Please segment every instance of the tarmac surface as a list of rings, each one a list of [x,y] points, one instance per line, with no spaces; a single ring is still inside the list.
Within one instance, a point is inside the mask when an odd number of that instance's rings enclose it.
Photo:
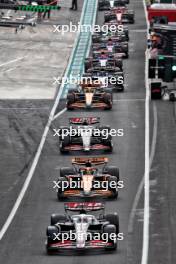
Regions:
[[[113,110],[108,112],[104,111],[88,112],[76,111],[63,113],[53,122],[48,135],[35,172],[30,185],[11,225],[0,243],[0,262],[10,264],[17,263],[21,264],[52,263],[88,263],[93,262],[97,264],[111,263],[132,264],[141,263],[142,244],[143,212],[143,192],[141,193],[137,207],[133,209],[133,203],[144,175],[145,149],[144,145],[145,139],[145,96],[144,73],[144,54],[146,46],[146,27],[142,1],[131,1],[130,7],[136,11],[136,23],[130,27],[130,57],[125,62],[126,89],[124,93],[114,94],[114,101]],[[94,254],[90,252],[88,256],[78,255],[47,256],[45,252],[45,232],[50,220],[50,215],[55,212],[63,212],[63,203],[57,201],[55,192],[53,188],[53,181],[58,178],[59,168],[68,165],[72,156],[82,154],[74,153],[63,157],[59,152],[58,140],[53,135],[53,128],[57,128],[61,125],[65,124],[70,116],[100,116],[103,124],[107,124],[116,129],[124,128],[124,136],[114,138],[114,152],[108,156],[111,164],[119,166],[121,178],[126,186],[120,191],[118,201],[107,201],[107,211],[112,212],[117,211],[120,218],[120,232],[124,232],[124,240],[118,242],[118,251],[111,254]],[[47,100],[49,97],[39,97],[35,100],[0,100],[0,144],[1,148],[0,165],[3,174],[0,178],[0,198],[1,202],[0,213],[0,228],[3,225],[22,187],[30,167],[54,100]],[[150,240],[149,263],[175,263],[174,243],[175,245],[174,227],[175,211],[174,207],[175,195],[174,187],[175,155],[175,111],[174,105],[168,102],[151,103],[150,126],[150,135],[151,143],[157,128],[157,138],[155,146],[155,150],[150,177],[151,197]],[[40,59],[36,65],[36,69],[40,72],[43,85],[51,78],[40,67],[45,67]],[[50,74],[53,69],[52,65],[59,66],[53,54],[53,59],[48,63]],[[98,13],[97,24],[103,23],[103,12]],[[51,54],[43,42],[43,56]],[[38,81],[37,75],[33,74],[33,65],[31,60],[31,77]],[[35,87],[32,82],[28,76],[28,88]],[[24,50],[19,48],[19,57],[26,54]],[[55,45],[57,51],[58,44],[51,40],[50,45]],[[33,48],[32,54],[36,51],[34,42],[32,42]],[[55,67],[53,73],[58,73],[59,69]],[[20,70],[15,78],[19,81]],[[52,91],[49,98],[53,98],[54,91]],[[21,83],[16,89],[23,86],[21,79]],[[13,49],[13,45],[5,51]],[[61,67],[63,71],[65,60]],[[78,16],[75,11],[75,20]],[[5,79],[2,72],[2,81]],[[58,62],[62,62],[61,57]]]

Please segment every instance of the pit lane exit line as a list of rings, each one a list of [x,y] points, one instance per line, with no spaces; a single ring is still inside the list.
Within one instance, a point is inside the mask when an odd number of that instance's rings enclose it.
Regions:
[[[133,232],[134,222],[135,217],[137,208],[139,203],[144,186],[144,179],[145,175],[144,175],[138,187],[135,198],[133,202],[132,208],[129,219],[128,229],[128,233],[132,233]],[[156,147],[157,133],[158,127],[158,123],[157,110],[155,102],[153,105],[153,113],[154,121],[152,137],[151,149],[150,156],[150,170],[151,172],[151,168],[155,154]]]
[[[29,55],[25,55],[27,56],[20,57],[14,60],[9,61],[2,64],[0,64],[0,67],[2,67],[9,64],[19,61],[23,59]]]

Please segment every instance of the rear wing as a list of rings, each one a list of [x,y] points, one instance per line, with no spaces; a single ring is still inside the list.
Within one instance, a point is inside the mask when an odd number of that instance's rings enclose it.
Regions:
[[[98,117],[73,117],[75,118],[70,118],[69,121],[70,124],[84,125],[82,124],[87,123],[89,125],[100,123],[100,118]]]
[[[127,8],[126,6],[117,6],[119,7],[114,7],[111,9],[109,9],[111,10],[104,13],[109,13],[110,12],[112,14],[123,13],[129,10]]]
[[[84,157],[86,158],[82,157],[76,157],[72,159],[72,164],[81,165],[91,164],[94,165],[100,165],[108,163],[109,159],[108,161],[108,158],[104,157],[88,157],[90,158]]]
[[[104,71],[104,73],[109,72],[115,72],[116,74],[117,70],[118,67],[114,68],[113,66],[106,66],[102,67],[96,66],[98,67],[94,67],[92,70],[92,72],[96,73],[99,72],[103,73]]]
[[[64,206],[65,210],[68,211],[78,211],[76,212],[83,211],[87,212],[92,211],[96,211],[100,210],[105,209],[105,207],[104,203],[92,202],[87,202],[79,203],[75,202],[71,202],[69,203],[65,203]]]

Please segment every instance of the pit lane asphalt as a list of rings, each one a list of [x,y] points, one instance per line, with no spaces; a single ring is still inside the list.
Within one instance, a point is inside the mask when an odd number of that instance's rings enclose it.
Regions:
[[[15,64],[6,64],[0,67],[0,79],[1,93],[0,98],[14,98],[11,100],[0,100],[0,139],[1,143],[0,160],[1,169],[0,190],[0,198],[1,202],[0,211],[0,226],[2,226],[6,219],[23,184],[33,157],[41,138],[42,133],[46,124],[50,110],[53,104],[53,99],[56,92],[56,85],[53,85],[54,77],[60,77],[63,73],[69,57],[69,51],[61,50],[60,47],[67,47],[68,44],[72,44],[69,49],[71,51],[74,40],[74,32],[71,40],[68,32],[64,37],[61,34],[53,33],[53,27],[46,25],[38,25],[32,33],[30,28],[24,29],[27,30],[17,34],[12,33],[13,29],[0,28],[1,44],[1,52],[0,61],[2,65],[7,61],[15,59],[24,55],[28,55],[25,61],[20,61]],[[79,21],[82,7],[81,1],[79,1],[79,12],[70,11],[68,7],[62,7],[62,15],[58,12],[57,22],[61,19],[64,24],[63,16],[65,13],[65,24],[68,24],[69,19],[75,23]],[[57,17],[53,22],[53,12],[50,18],[54,25]],[[35,98],[35,100],[24,100],[24,98]],[[49,60],[43,58],[47,55]],[[13,69],[15,65],[18,69]],[[43,76],[46,82],[43,81]],[[13,71],[10,71],[11,67]],[[18,100],[13,99],[18,98]]]
[[[144,104],[145,100],[144,77],[145,26],[145,22],[143,18],[143,8],[142,3],[135,2],[131,5],[136,11],[136,24],[130,27],[134,30],[130,33],[130,48],[131,46],[130,58],[125,63],[125,69],[127,76],[128,86],[124,94],[114,94],[115,101],[112,111],[85,112],[66,112],[59,118],[54,121],[53,126],[57,127],[62,124],[65,124],[65,120],[71,116],[82,116],[93,115],[100,116],[103,124],[107,124],[116,129],[123,128],[125,134],[123,138],[114,138],[114,150],[113,154],[109,155],[110,163],[118,165],[120,169],[120,175],[125,184],[125,188],[121,190],[117,201],[106,201],[108,212],[117,211],[120,217],[120,231],[124,233],[125,240],[119,243],[119,250],[112,254],[103,254],[84,256],[46,256],[44,244],[46,227],[49,223],[51,213],[56,212],[63,212],[63,203],[57,201],[56,194],[52,188],[53,184],[52,181],[57,179],[60,166],[68,166],[70,158],[74,155],[64,156],[60,156],[58,148],[58,143],[51,130],[48,137],[36,170],[28,190],[14,220],[11,225],[0,244],[0,262],[10,264],[18,263],[21,264],[42,262],[40,263],[88,263],[92,262],[97,263],[139,263],[141,255],[141,248],[142,244],[141,235],[139,231],[128,236],[127,232],[129,217],[133,201],[139,184],[144,172],[144,163],[145,113]],[[4,205],[0,215],[6,215],[9,211]],[[42,135],[38,125],[32,134]],[[8,198],[13,202],[16,197],[16,193],[11,193]],[[103,12],[98,15],[98,23],[102,22]],[[142,227],[142,222],[137,222],[139,229]],[[45,120],[47,113],[44,113],[44,120]],[[31,125],[35,127],[36,123]],[[135,31],[139,29],[142,31]],[[128,248],[129,244],[131,248]]]
[[[157,114],[157,137],[155,155],[151,169],[150,178],[150,209],[151,213],[150,224],[150,236],[149,259],[149,263],[153,264],[158,263],[164,264],[165,263],[172,264],[176,262],[176,254],[175,250],[176,238],[175,228],[176,214],[175,206],[176,198],[175,188],[176,180],[175,176],[176,166],[175,160],[176,156],[176,125],[175,104],[168,101],[153,101],[150,108],[152,109],[153,105],[155,106]],[[151,114],[151,121],[150,119],[151,126],[154,121]]]

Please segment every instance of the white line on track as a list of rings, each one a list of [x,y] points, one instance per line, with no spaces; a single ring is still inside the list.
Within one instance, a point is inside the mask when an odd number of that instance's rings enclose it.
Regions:
[[[57,118],[67,110],[65,107],[63,110],[62,110],[57,114],[53,117],[53,121]]]
[[[1,230],[0,231],[0,239],[1,241],[11,223],[20,205],[27,190],[33,176],[40,157],[42,151],[46,140],[47,135],[49,131],[51,123],[53,120],[54,115],[60,100],[62,92],[62,89],[60,88],[52,109],[51,110],[48,121],[45,128],[39,145],[36,153],[29,171],[25,181],[21,190],[13,207],[8,217]],[[62,114],[63,114],[64,111],[62,109],[57,115],[57,117]]]
[[[141,264],[146,264],[148,263],[148,259],[149,239],[149,196],[150,192],[149,187],[149,178],[150,166],[149,147],[150,149],[149,142],[149,131],[150,133],[149,126],[149,110],[150,96],[148,82],[148,60],[146,55],[145,66],[145,78],[146,92],[145,111],[145,166],[144,185],[144,214],[143,233],[143,240],[142,255]]]
[[[144,184],[144,175],[139,185],[135,198],[133,203],[132,208],[129,219],[128,230],[128,232],[129,234],[133,232],[134,222],[135,217],[137,208],[139,203],[140,198],[143,190]],[[150,170],[151,172],[151,168],[153,161],[155,153],[156,146],[157,134],[158,122],[157,115],[157,111],[155,103],[154,102],[153,109],[154,123],[153,127],[152,140],[150,156]]]
[[[3,71],[5,72],[9,72],[14,70],[18,67],[16,66],[17,67],[13,67],[6,70]]]
[[[149,241],[149,228],[150,200],[150,188],[149,183],[150,163],[150,145],[149,136],[150,132],[149,125],[149,115],[150,95],[149,89],[148,70],[148,50],[146,50],[145,55],[145,83],[146,91],[145,112],[145,164],[144,185],[144,212],[143,233],[143,240],[141,264],[147,264],[148,262]],[[145,0],[143,0],[143,4],[145,16],[147,27],[147,32],[149,32],[149,27],[148,17]],[[149,33],[147,34],[147,38],[148,40],[148,35]]]
[[[20,57],[16,59],[6,62],[2,64],[0,64],[0,67],[2,67],[9,64],[22,60],[26,57],[28,56],[26,55],[27,56]]]

